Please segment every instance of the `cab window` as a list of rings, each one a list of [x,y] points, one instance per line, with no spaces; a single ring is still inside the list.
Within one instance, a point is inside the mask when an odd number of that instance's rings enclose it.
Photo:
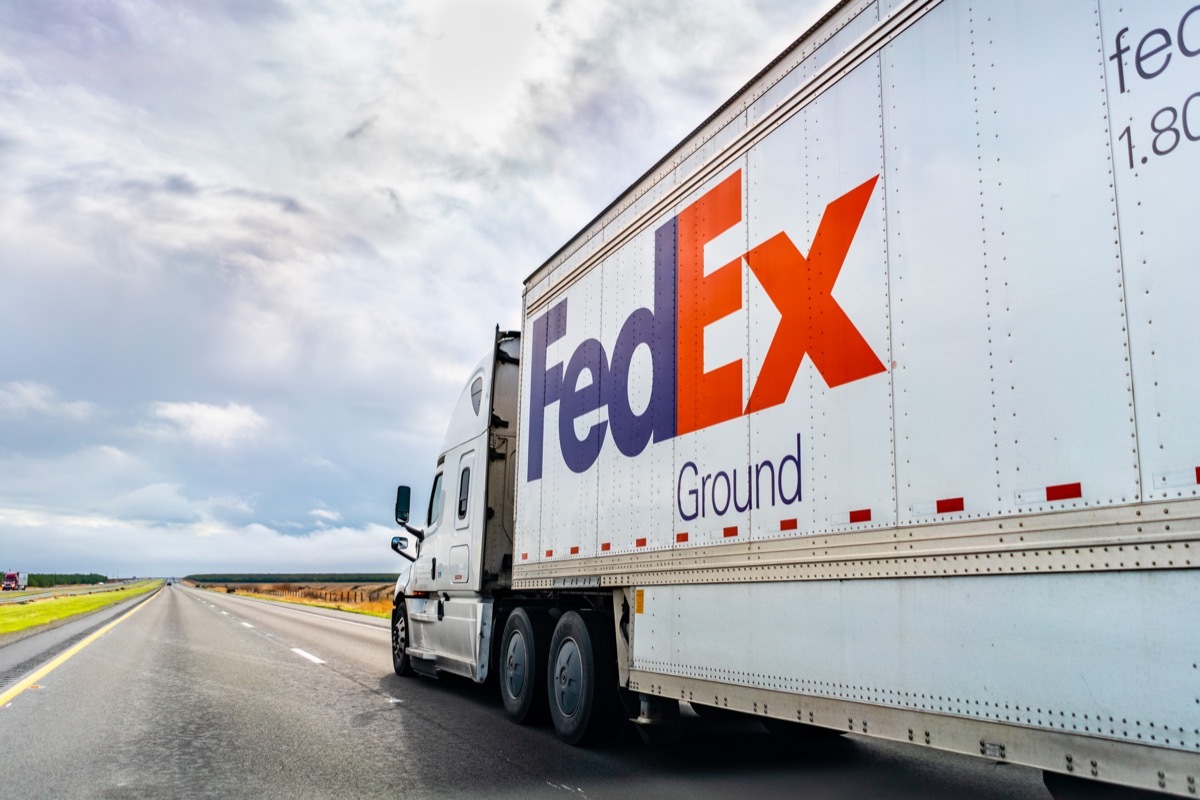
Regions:
[[[440,519],[443,503],[443,495],[442,482],[443,474],[439,472],[435,478],[430,498],[430,503],[427,518],[429,527],[435,526]]]
[[[477,416],[480,411],[483,386],[483,381],[482,377],[476,377],[472,383],[471,388],[471,399],[474,412]]]
[[[468,509],[468,494],[470,479],[470,468],[468,467],[462,470],[458,495],[458,501],[457,512],[459,520],[465,520]]]

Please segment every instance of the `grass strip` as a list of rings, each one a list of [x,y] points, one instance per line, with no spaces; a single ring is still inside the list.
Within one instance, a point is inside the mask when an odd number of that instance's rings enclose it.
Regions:
[[[161,580],[143,582],[119,589],[74,596],[62,596],[45,599],[32,599],[28,602],[0,606],[0,634],[12,633],[94,611],[136,596],[150,592],[162,584]]]

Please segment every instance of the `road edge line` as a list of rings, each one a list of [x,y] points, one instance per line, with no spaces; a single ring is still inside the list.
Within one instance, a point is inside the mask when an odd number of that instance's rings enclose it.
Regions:
[[[21,680],[0,695],[0,709],[4,708],[13,700],[35,683],[51,672],[101,636],[141,609],[163,589],[160,588],[140,602],[136,606],[91,634]]]

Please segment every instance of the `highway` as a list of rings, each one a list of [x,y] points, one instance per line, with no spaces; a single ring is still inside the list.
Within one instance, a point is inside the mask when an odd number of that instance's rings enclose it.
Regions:
[[[507,721],[494,689],[459,680],[396,677],[391,669],[387,621],[357,615],[271,603],[173,585],[109,613],[110,620],[92,619],[0,647],[0,770],[7,796],[68,798],[253,797],[305,798],[334,797],[445,798],[449,797],[728,798],[734,791],[759,798],[959,798],[1045,800],[1050,796],[1035,771],[849,736],[817,750],[767,733],[752,721],[709,721],[686,713],[681,743],[648,749],[632,734],[591,750],[560,744],[549,725],[522,727]],[[62,662],[13,697],[30,671],[54,656]],[[108,631],[91,630],[119,619]]]

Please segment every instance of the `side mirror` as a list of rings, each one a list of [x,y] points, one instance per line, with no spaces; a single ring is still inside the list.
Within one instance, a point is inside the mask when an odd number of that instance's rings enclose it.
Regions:
[[[420,543],[424,538],[424,530],[408,524],[411,495],[410,487],[401,485],[397,490],[395,510],[395,522]],[[397,549],[397,539],[403,539],[407,541],[404,537],[395,537],[391,546],[399,553],[403,548]],[[408,553],[400,553],[408,559]],[[409,560],[415,560],[415,554]]]
[[[408,522],[410,514],[411,492],[410,487],[401,485],[397,490],[395,510],[395,520],[398,525],[404,525]]]
[[[408,552],[409,542],[407,536],[394,536],[391,541],[391,548],[398,554],[410,561],[414,562],[417,558],[417,554]]]

